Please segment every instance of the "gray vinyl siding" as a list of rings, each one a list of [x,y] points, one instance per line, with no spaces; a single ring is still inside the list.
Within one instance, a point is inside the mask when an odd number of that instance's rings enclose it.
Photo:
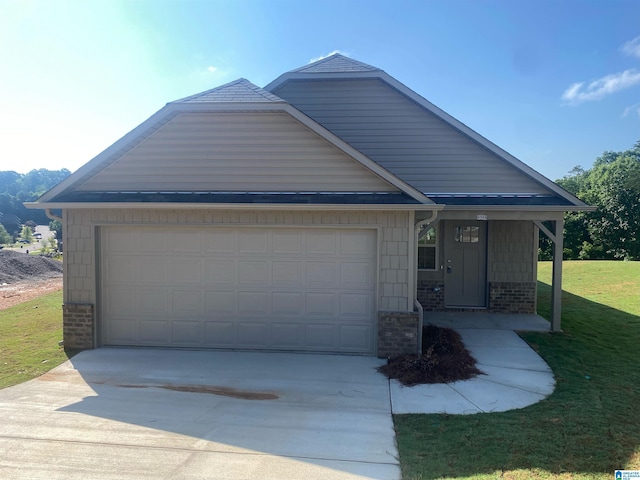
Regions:
[[[535,239],[534,225],[532,221],[489,221],[489,228],[488,256],[489,262],[489,282],[535,282],[535,277],[534,261],[537,250]]]
[[[185,113],[179,115],[105,169],[77,188],[82,191],[295,191],[353,192],[396,191],[394,187],[384,181],[347,155],[285,113]]]
[[[423,193],[549,193],[545,188],[459,131],[435,116],[380,80],[374,79],[353,80],[291,81],[274,90],[275,94],[291,103],[306,114],[394,174]]]

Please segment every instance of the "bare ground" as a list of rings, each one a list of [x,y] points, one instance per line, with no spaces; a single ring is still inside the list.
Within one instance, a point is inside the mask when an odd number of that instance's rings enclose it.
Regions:
[[[0,310],[31,300],[47,293],[57,291],[62,288],[62,265],[60,261],[45,257],[10,251],[0,250]]]

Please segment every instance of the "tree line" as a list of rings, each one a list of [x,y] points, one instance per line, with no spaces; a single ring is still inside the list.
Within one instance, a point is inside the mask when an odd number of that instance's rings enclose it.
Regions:
[[[621,152],[606,152],[595,160],[593,167],[587,170],[577,166],[556,183],[588,204],[597,207],[594,212],[569,212],[565,217],[564,259],[607,259],[640,260],[640,140],[631,149]],[[550,241],[541,234],[540,251],[540,259],[551,259],[552,246]]]
[[[34,201],[51,188],[69,176],[71,172],[67,169],[55,170],[35,169],[25,174],[21,174],[13,171],[0,171],[0,222],[6,233],[13,237],[14,241],[21,234],[23,225],[31,221],[37,224],[46,225],[50,223],[50,219],[46,215],[42,209],[27,209],[22,203]]]

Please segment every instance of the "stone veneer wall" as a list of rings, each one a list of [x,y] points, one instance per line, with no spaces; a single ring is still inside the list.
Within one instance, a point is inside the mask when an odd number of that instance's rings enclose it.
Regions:
[[[94,306],[91,304],[63,304],[63,340],[64,348],[75,349],[90,349],[94,348]]]
[[[391,358],[403,354],[414,354],[418,353],[418,324],[419,318],[417,312],[378,312],[378,358]]]
[[[526,314],[535,313],[536,309],[536,284],[529,282],[491,282],[489,286],[490,292],[490,311],[497,313],[509,313]]]

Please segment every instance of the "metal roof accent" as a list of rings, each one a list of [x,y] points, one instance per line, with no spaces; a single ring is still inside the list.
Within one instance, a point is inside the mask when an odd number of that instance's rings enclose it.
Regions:
[[[473,206],[569,206],[573,205],[569,200],[555,195],[525,194],[478,194],[474,193],[470,194],[457,193],[447,194],[438,193],[426,195],[437,204],[456,206],[464,205]]]
[[[76,192],[78,191],[60,195],[52,199],[52,203],[85,203],[89,202],[106,203],[159,203],[226,204],[233,203],[246,204],[302,204],[351,205],[421,205],[417,200],[402,192],[373,192],[367,193],[317,192],[172,192]]]

